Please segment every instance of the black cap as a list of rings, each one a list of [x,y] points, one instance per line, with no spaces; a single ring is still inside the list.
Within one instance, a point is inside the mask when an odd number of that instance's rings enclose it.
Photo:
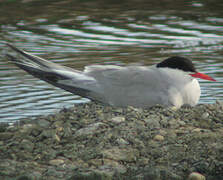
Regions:
[[[176,69],[182,70],[186,72],[196,72],[196,70],[191,60],[183,57],[177,56],[173,56],[175,57],[171,57],[157,64],[157,68],[164,68],[164,67]]]

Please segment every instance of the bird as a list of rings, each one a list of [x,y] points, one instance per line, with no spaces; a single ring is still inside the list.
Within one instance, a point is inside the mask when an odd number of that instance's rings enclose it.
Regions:
[[[119,66],[117,65],[89,65],[85,67],[83,71],[78,70],[51,62],[20,49],[11,44],[7,44],[11,49],[24,57],[25,58],[20,58],[7,53],[6,55],[9,61],[13,62],[17,66],[35,77],[47,82],[52,85],[72,93],[91,100],[116,107],[126,107],[131,106],[137,108],[148,108],[157,104],[169,107],[179,108],[183,105],[195,106],[199,101],[201,93],[199,82],[196,78],[212,81],[216,81],[215,79],[205,74],[198,72],[191,60],[185,57],[177,56],[170,57],[156,64],[150,66],[136,65]]]

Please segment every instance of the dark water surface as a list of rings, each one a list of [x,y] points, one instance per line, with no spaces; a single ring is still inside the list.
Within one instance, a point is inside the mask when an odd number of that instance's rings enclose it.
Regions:
[[[27,74],[10,63],[6,61],[4,54],[13,52],[4,45],[5,42],[9,42],[20,48],[24,49],[31,53],[61,64],[80,69],[89,64],[115,64],[142,63],[148,65],[158,62],[169,56],[178,55],[192,58],[195,63],[198,70],[206,73],[215,78],[217,82],[200,81],[202,92],[200,103],[212,103],[216,100],[223,100],[222,88],[223,48],[223,0],[208,0],[204,1],[200,0],[193,1],[181,0],[163,0],[159,1],[141,0],[116,1],[96,0],[68,0],[60,1],[52,0],[48,1],[40,0],[25,0],[21,1],[5,0],[0,1],[0,96],[0,122],[11,122],[28,117],[34,117],[40,115],[52,113],[64,107],[69,107],[76,103],[88,102],[88,100],[56,88]]]

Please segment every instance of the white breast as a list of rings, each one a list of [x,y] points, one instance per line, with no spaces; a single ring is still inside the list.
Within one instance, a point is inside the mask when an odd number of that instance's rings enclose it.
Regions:
[[[198,102],[200,98],[200,94],[201,94],[199,82],[198,83],[197,79],[193,79],[190,83],[187,84],[184,88],[183,94],[184,104],[188,104],[192,106],[195,106]]]
[[[170,104],[178,108],[182,106],[183,104],[187,104],[193,106],[194,106],[198,103],[200,96],[200,86],[198,81],[197,80],[186,73],[182,71],[178,70],[170,69],[167,70],[167,72],[164,68],[161,73],[165,76],[165,78],[170,84],[168,85],[169,89],[168,88],[169,98]]]

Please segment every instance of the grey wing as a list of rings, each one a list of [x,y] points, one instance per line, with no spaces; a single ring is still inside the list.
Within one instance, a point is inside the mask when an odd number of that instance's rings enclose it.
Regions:
[[[60,65],[58,65],[54,63],[33,55],[25,51],[19,49],[13,46],[14,45],[7,44],[8,46],[18,53],[25,57],[26,58],[21,58],[17,57],[7,54],[8,59],[11,61],[20,68],[32,75],[53,85],[75,94],[97,101],[104,102],[104,98],[96,79],[93,77],[88,76],[83,73],[83,72],[76,70]]]
[[[162,99],[162,94],[165,89],[165,83],[161,82],[162,78],[154,74],[154,69],[141,66],[132,66],[124,67],[108,65],[109,66],[90,66],[85,68],[84,72],[76,70],[50,62],[46,60],[28,53],[13,46],[9,44],[7,45],[26,58],[24,59],[7,54],[8,59],[12,61],[16,65],[32,75],[53,85],[75,94],[100,102],[117,106],[127,106],[129,105],[141,107],[149,106],[160,103]]]
[[[165,99],[165,96],[162,96],[168,91],[165,87],[165,82],[162,82],[162,78],[156,73],[154,67],[138,66],[129,66],[125,67],[115,66],[100,66],[91,66],[87,67],[84,73],[93,77],[98,81],[98,83],[105,93],[105,97],[109,104],[117,106],[126,106],[131,105],[137,107],[145,107],[153,105],[163,103],[161,104],[167,103],[168,99]]]

